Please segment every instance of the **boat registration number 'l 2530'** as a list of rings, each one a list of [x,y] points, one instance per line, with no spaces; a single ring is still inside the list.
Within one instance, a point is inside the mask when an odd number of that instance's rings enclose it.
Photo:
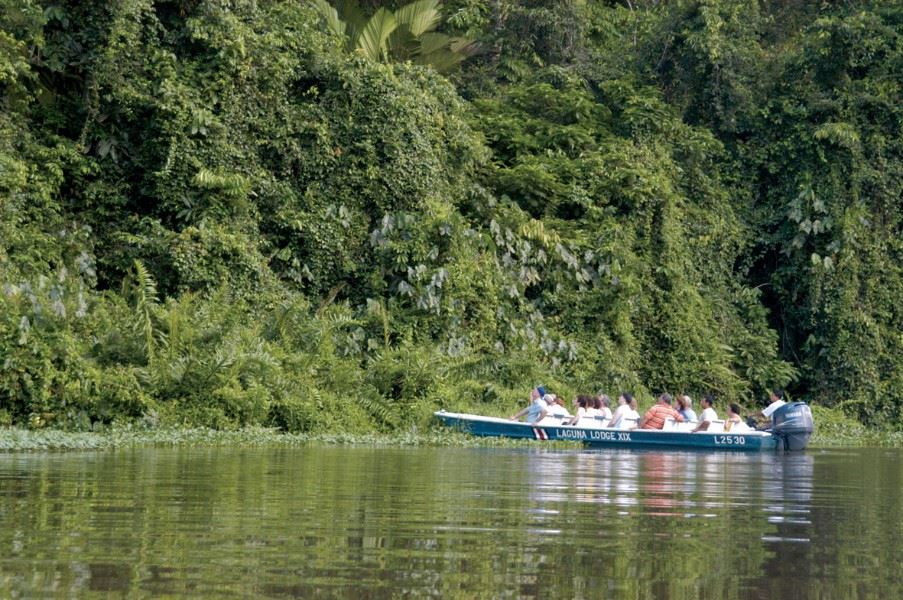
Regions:
[[[746,444],[746,440],[744,436],[728,435],[715,435],[714,440],[716,445],[741,445],[741,446]]]

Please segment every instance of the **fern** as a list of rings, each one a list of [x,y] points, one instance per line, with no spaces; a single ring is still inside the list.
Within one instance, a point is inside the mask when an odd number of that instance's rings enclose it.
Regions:
[[[123,282],[123,295],[131,300],[131,305],[135,312],[135,316],[131,326],[143,339],[143,349],[148,361],[153,361],[157,342],[166,334],[154,326],[155,315],[159,306],[156,284],[151,274],[140,260],[134,260],[133,269],[129,276]]]

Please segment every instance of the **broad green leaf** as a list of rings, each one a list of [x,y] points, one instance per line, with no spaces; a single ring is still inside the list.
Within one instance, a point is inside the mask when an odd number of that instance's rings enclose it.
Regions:
[[[386,43],[389,37],[397,27],[397,23],[393,15],[384,8],[380,8],[369,20],[362,31],[357,41],[356,48],[373,60],[381,60],[386,54]]]
[[[325,0],[311,0],[312,4],[324,19],[329,29],[338,36],[344,37],[346,30],[346,24],[339,17],[337,10]]]
[[[418,37],[429,31],[433,30],[439,23],[441,17],[439,0],[416,0],[416,1],[401,7],[395,11],[394,16],[398,24],[406,26],[415,37]]]
[[[336,0],[334,3],[337,9],[340,19],[345,22],[349,45],[349,50],[353,50],[356,46],[358,37],[368,21],[367,17],[356,0]]]
[[[454,53],[463,55],[465,58],[472,55],[476,50],[476,44],[472,39],[455,36],[450,39],[449,48]]]
[[[411,34],[407,27],[398,26],[387,41],[387,50],[394,60],[403,61],[409,60],[420,52],[420,45],[416,37]]]
[[[447,72],[471,55],[472,41],[464,38],[451,37],[444,34],[431,32],[420,37],[420,47],[415,60],[418,64],[428,65],[440,72]]]
[[[448,48],[452,38],[446,34],[438,33],[426,33],[420,37],[420,49],[419,53],[424,55]]]

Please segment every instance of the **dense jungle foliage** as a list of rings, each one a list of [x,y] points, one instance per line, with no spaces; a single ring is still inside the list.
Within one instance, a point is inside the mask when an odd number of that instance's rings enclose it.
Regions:
[[[900,424],[903,411],[903,6],[899,1],[675,0],[468,0],[338,3],[297,0],[0,0],[0,423],[80,429],[112,422],[228,428],[257,424],[297,431],[389,431],[427,425],[438,407],[505,415],[538,382],[559,393],[632,390],[646,399],[656,391],[708,393],[752,407],[772,385],[823,406],[841,406],[867,424]],[[411,13],[438,10],[436,18]]]

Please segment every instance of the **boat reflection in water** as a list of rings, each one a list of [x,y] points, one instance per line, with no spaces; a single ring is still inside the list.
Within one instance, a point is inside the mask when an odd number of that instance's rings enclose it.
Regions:
[[[754,520],[759,522],[760,539],[806,542],[813,483],[814,458],[806,454],[735,453],[645,450],[588,450],[584,451],[535,451],[530,454],[530,511],[537,519],[536,526],[540,528],[543,521],[552,520],[558,523],[567,506],[596,505],[600,509],[593,511],[601,521],[619,518],[665,519],[691,521],[695,519],[740,519],[746,528]]]

